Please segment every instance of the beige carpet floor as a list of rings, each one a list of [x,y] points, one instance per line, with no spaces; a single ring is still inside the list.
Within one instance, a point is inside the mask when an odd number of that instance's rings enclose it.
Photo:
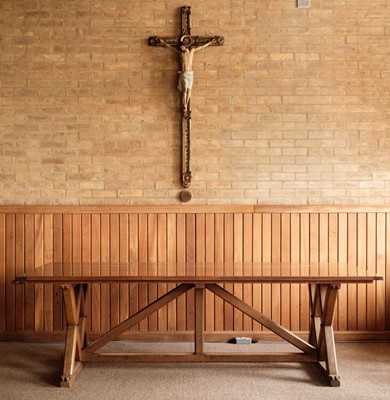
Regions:
[[[85,364],[82,369],[73,388],[69,389],[58,388],[59,377],[61,373],[61,358],[64,344],[48,344],[0,342],[0,400],[7,400],[99,400],[146,399],[220,400],[285,399],[289,400],[304,399],[332,399],[361,400],[365,399],[390,400],[390,343],[337,343],[337,348],[341,386],[337,388],[328,387],[316,367],[310,364],[189,364]],[[153,351],[192,351],[192,345],[185,343],[135,343],[121,342],[112,344],[110,350],[116,351],[118,346],[124,347],[126,351],[143,351],[147,348]],[[289,345],[284,343],[261,343],[246,345],[222,344],[207,344],[206,351],[255,351],[260,349],[264,351],[291,351]]]

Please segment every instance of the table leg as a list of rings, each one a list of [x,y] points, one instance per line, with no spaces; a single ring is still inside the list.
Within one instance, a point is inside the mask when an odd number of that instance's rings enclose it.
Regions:
[[[82,345],[85,336],[85,316],[84,309],[85,303],[86,285],[78,285],[74,286],[70,285],[61,285],[65,308],[67,324],[67,331],[66,335],[63,373],[61,376],[60,387],[71,387],[81,368],[81,361],[80,361]],[[81,322],[83,333],[83,339],[81,339],[80,332],[80,324]]]
[[[196,285],[195,288],[195,354],[204,354],[204,303],[205,285]]]
[[[338,373],[338,369],[333,328],[333,321],[336,302],[340,285],[332,285],[312,284],[309,286],[310,294],[311,320],[310,334],[309,337],[309,342],[316,347],[318,353],[319,365],[321,371],[327,379],[331,386],[340,386],[340,378]],[[325,367],[319,363],[320,362],[325,362]]]

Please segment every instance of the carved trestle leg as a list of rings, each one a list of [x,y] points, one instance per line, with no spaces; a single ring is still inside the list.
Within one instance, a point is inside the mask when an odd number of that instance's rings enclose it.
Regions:
[[[335,346],[333,326],[333,322],[335,307],[340,286],[339,284],[309,284],[311,316],[311,323],[309,337],[309,343],[313,345],[317,350],[318,356],[318,363],[320,370],[326,378],[331,386],[340,386],[340,377],[338,371],[337,360]],[[321,364],[323,361],[324,365]]]
[[[86,302],[88,289],[88,285],[80,284],[76,285],[61,285],[66,315],[67,327],[64,358],[63,372],[61,376],[60,387],[71,387],[82,366],[81,361],[81,354],[82,348],[87,341],[86,330],[85,326],[86,320]]]

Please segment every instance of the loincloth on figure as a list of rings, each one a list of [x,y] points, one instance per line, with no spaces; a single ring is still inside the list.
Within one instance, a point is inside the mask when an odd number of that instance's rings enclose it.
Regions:
[[[192,89],[193,81],[193,71],[187,71],[183,72],[180,72],[178,83],[178,90],[181,92],[185,91],[187,89]]]

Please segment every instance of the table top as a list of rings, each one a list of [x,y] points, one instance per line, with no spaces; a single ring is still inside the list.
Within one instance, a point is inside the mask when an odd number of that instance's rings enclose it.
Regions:
[[[383,277],[370,270],[352,265],[337,263],[278,263],[234,262],[140,262],[107,262],[103,263],[87,262],[55,262],[46,264],[37,268],[27,268],[25,273],[15,277],[14,283],[55,283],[64,284],[69,283],[73,284],[84,283],[139,283],[327,283],[331,284],[342,283],[370,283],[376,280],[382,280]]]

